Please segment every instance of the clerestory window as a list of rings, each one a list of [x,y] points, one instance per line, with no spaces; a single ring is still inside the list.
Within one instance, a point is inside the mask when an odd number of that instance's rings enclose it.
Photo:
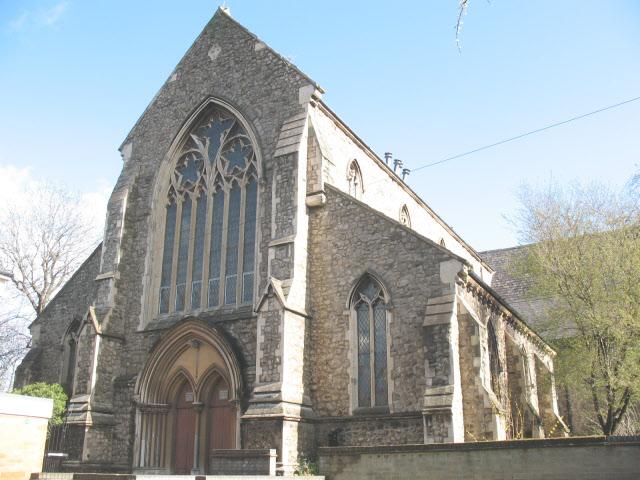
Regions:
[[[358,163],[354,158],[349,164],[347,172],[347,178],[349,189],[349,194],[356,198],[360,199],[362,195],[363,191],[363,187],[362,174]]]
[[[384,295],[381,285],[370,275],[365,275],[354,292],[351,303],[352,312],[355,317],[357,334],[357,403],[358,407],[388,406],[387,353],[387,300]]]
[[[399,216],[399,222],[403,225],[410,228],[411,226],[411,221],[409,211],[407,206],[403,205],[401,208]]]
[[[216,104],[188,134],[180,152],[167,189],[163,247],[158,309],[160,314],[201,310],[248,303],[253,301],[257,202],[257,160],[253,144],[244,126],[229,110]]]

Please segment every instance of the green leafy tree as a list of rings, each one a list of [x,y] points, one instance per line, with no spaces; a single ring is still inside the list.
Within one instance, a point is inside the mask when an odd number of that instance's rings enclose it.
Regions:
[[[12,390],[14,394],[24,395],[28,396],[53,399],[53,415],[51,421],[52,424],[57,425],[62,423],[67,401],[67,396],[62,386],[58,384],[48,384],[44,382],[35,382],[37,383],[30,384],[18,389]]]
[[[547,299],[545,336],[554,340],[559,353],[556,363],[556,376],[570,391],[591,403],[592,413],[591,418],[605,436],[614,434],[625,418],[628,409],[638,398],[640,387],[640,217],[637,192],[630,188],[617,193],[602,185],[563,187],[553,185],[541,190],[523,189],[520,198],[522,206],[516,221],[523,243],[531,243],[517,262],[514,271],[532,284],[530,293],[533,297]]]

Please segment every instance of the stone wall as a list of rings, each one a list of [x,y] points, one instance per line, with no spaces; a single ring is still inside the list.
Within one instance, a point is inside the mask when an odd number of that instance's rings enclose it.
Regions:
[[[209,469],[208,474],[213,475],[268,475],[275,476],[276,470],[276,452],[273,448],[263,450],[215,450],[209,453]]]
[[[429,371],[441,372],[449,385],[449,340],[446,331],[443,337],[424,335],[423,322],[428,299],[449,293],[451,284],[443,283],[440,273],[440,263],[452,259],[450,253],[349,196],[326,185],[326,206],[311,211],[310,230],[311,339],[312,365],[310,392],[314,411],[320,417],[316,425],[316,440],[318,444],[363,445],[422,442],[424,438],[422,399]],[[354,391],[357,387],[357,372],[354,355],[357,347],[350,338],[355,339],[348,305],[352,289],[366,272],[376,275],[388,290],[390,299],[388,343],[389,354],[390,402],[388,412],[372,416],[355,412]]]
[[[348,308],[349,297],[357,282],[365,272],[374,273],[388,289],[391,303],[389,328],[390,412],[420,412],[425,385],[425,361],[435,369],[445,371],[448,360],[448,338],[442,339],[447,357],[426,359],[423,321],[428,298],[449,292],[449,284],[443,284],[440,275],[440,263],[451,258],[450,253],[347,195],[327,185],[325,207],[312,210],[310,233],[310,283],[313,294],[311,332],[312,364],[310,393],[315,412],[322,416],[349,416],[353,409],[349,394],[355,387],[355,380],[352,376],[354,345],[350,344],[350,316]],[[344,433],[351,441],[365,441],[363,435]],[[384,434],[377,433],[374,437],[382,441]],[[352,423],[345,423],[345,431],[353,427]],[[369,429],[375,430],[375,421]],[[404,439],[413,438],[409,433]],[[439,341],[435,337],[427,341]]]
[[[351,161],[356,160],[361,171],[363,189],[360,199],[392,220],[398,221],[402,207],[406,204],[411,220],[411,229],[438,244],[443,240],[448,249],[469,262],[479,276],[490,283],[492,271],[476,252],[467,244],[410,189],[409,185],[411,177],[407,178],[407,183],[401,179],[401,172],[393,173],[393,165],[387,166],[377,157],[325,107],[321,105],[311,111],[311,119],[323,160],[323,181],[344,192],[348,192],[347,172]],[[312,185],[316,175],[314,172],[311,177]]]
[[[66,333],[72,323],[82,321],[92,301],[95,290],[94,280],[99,271],[101,252],[100,244],[83,263],[56,295],[49,303],[44,310],[31,326],[32,340],[32,348],[25,360],[17,369],[14,386],[17,388],[36,381],[43,381],[49,383],[63,383],[66,372],[61,372],[64,361],[64,346],[63,341]]]
[[[164,199],[156,194],[163,189],[162,180],[171,169],[170,147],[187,119],[207,98],[214,97],[231,103],[253,128],[262,162],[258,205],[257,260],[258,285],[264,287],[268,275],[269,257],[268,243],[272,240],[272,224],[278,215],[287,217],[278,223],[278,234],[285,235],[295,230],[292,215],[285,204],[296,181],[295,155],[281,156],[277,165],[273,158],[281,127],[286,120],[305,111],[300,102],[300,90],[315,84],[224,13],[220,10],[204,29],[126,138],[121,148],[124,164],[109,205],[109,220],[105,233],[105,244],[109,247],[99,274],[100,293],[96,299],[98,320],[105,335],[124,335],[126,339],[116,359],[106,360],[97,366],[97,377],[109,382],[94,392],[93,402],[105,405],[114,412],[112,434],[112,462],[130,464],[134,432],[134,386],[153,346],[168,328],[185,316],[157,320],[155,305],[146,304],[158,266],[157,213]],[[255,380],[256,322],[250,307],[246,313],[236,309],[226,309],[198,315],[207,323],[224,332],[236,348],[243,372],[242,409],[247,408],[249,396]],[[284,270],[292,263],[290,246],[284,246],[278,257]],[[104,435],[95,431],[95,441],[90,438],[93,434],[90,430],[85,444],[97,448]],[[99,355],[111,356],[110,348],[105,348]]]
[[[457,318],[424,325],[428,300],[455,295],[455,279],[466,258],[484,279],[491,273],[476,255],[318,101],[316,84],[223,12],[218,10],[160,90],[122,144],[123,168],[110,200],[102,252],[95,252],[35,325],[43,331],[23,370],[39,380],[60,379],[61,339],[72,320],[87,321],[87,308],[92,305],[90,322],[85,323],[78,348],[74,428],[87,426],[76,440],[84,446],[81,460],[98,468],[129,468],[134,464],[136,403],[140,404],[139,377],[156,345],[178,324],[193,316],[221,334],[231,347],[241,370],[239,401],[241,448],[277,449],[281,472],[292,468],[299,454],[312,453],[317,445],[345,444],[358,445],[452,441],[453,417],[461,418],[457,348],[459,340]],[[212,97],[238,111],[251,127],[260,164],[256,244],[256,288],[253,304],[180,314],[157,315],[156,286],[162,253],[162,225],[167,183],[174,166],[174,149],[188,123]],[[358,409],[355,328],[348,304],[351,291],[365,272],[376,276],[384,285],[388,299],[388,407]],[[346,194],[346,166],[351,159],[359,160],[365,181],[361,202]],[[398,224],[398,212],[407,203],[414,229]],[[432,398],[431,410],[426,415],[424,397],[428,389]],[[444,237],[446,249],[437,243]]]
[[[598,480],[605,479],[628,480],[637,479],[640,471],[640,443],[636,438],[625,441],[610,441],[602,437],[585,437],[570,439],[556,439],[433,445],[412,445],[381,447],[339,448],[320,448],[319,453],[320,473],[330,480],[368,480],[398,478],[441,480],[513,480]]]
[[[315,427],[316,431],[315,442],[318,447],[349,446],[357,445],[366,446],[423,443],[423,416],[419,413],[404,414],[382,415],[369,416],[365,415],[360,416],[331,418],[323,418],[317,421]]]

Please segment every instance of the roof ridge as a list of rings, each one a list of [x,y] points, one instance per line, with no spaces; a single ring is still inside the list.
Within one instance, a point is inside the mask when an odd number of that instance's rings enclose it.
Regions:
[[[174,65],[168,77],[161,85],[153,96],[128,132],[118,148],[118,150],[122,153],[124,146],[131,141],[133,134],[151,107],[156,101],[160,95],[170,82],[177,69],[185,59],[194,49],[201,39],[212,27],[212,23],[222,18],[231,22],[233,26],[239,29],[244,33],[256,41],[261,43],[266,49],[294,72],[313,85],[318,90],[324,94],[324,89],[314,80],[289,60],[280,54],[247,28],[234,18],[223,7],[218,7],[215,13],[208,21],[180,58],[176,65]]]
[[[525,244],[523,245],[517,245],[515,246],[496,249],[479,251],[478,253],[481,255],[490,253],[503,252],[514,250],[522,249],[530,246],[534,244]]]
[[[272,53],[302,76],[312,83],[321,93],[325,92],[323,88],[307,74],[291,61],[282,55],[252,32],[246,27],[232,16],[229,11],[221,6],[217,10],[212,19],[218,14],[222,14],[234,24],[256,40],[265,45],[266,48]]]
[[[401,223],[397,220],[388,216],[382,212],[372,207],[368,204],[348,194],[337,187],[330,183],[325,183],[325,188],[331,190],[343,198],[367,210],[384,221],[389,222],[410,234],[422,242],[434,247],[438,250],[466,265],[470,265],[468,260],[461,256],[444,247],[428,237]]]

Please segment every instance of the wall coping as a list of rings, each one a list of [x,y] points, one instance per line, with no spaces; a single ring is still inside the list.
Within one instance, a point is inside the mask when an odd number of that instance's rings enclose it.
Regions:
[[[255,457],[276,457],[276,449],[214,449],[209,452],[209,457],[240,458]]]
[[[422,444],[391,445],[385,446],[355,446],[333,447],[318,447],[318,456],[333,456],[359,454],[374,454],[397,453],[453,451],[462,451],[510,449],[547,448],[559,448],[593,446],[608,446],[612,445],[625,446],[640,446],[640,436],[631,436],[627,437],[617,436],[610,437],[600,436],[592,436],[588,437],[578,437],[493,441],[487,441],[460,443]]]
[[[48,398],[42,398],[23,395],[4,393],[0,393],[0,414],[31,417],[47,419],[51,418],[53,411],[53,400]]]

